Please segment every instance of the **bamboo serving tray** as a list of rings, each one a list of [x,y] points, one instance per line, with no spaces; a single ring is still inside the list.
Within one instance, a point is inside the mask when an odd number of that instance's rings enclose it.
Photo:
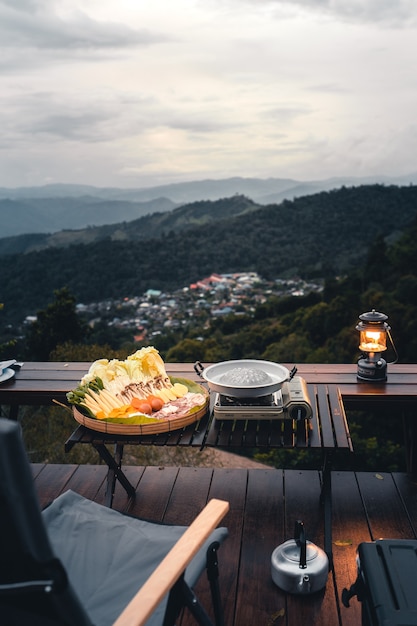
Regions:
[[[118,422],[111,422],[104,419],[97,419],[86,416],[73,405],[73,415],[76,421],[87,428],[103,433],[129,435],[149,435],[168,432],[183,428],[201,419],[207,413],[209,401],[209,396],[208,392],[205,388],[190,381],[194,391],[198,386],[198,393],[204,395],[205,400],[204,404],[199,407],[195,407],[186,414],[179,416],[173,415],[148,424],[125,424]]]

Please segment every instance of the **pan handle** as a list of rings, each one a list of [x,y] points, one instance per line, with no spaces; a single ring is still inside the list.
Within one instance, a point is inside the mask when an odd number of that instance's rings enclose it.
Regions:
[[[202,376],[203,370],[204,372],[204,367],[199,360],[194,363],[194,369],[197,374],[200,378],[204,378]]]

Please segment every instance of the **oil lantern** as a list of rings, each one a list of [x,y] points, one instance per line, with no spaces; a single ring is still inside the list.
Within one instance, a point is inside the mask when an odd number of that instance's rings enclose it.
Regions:
[[[360,333],[360,339],[359,348],[362,353],[362,357],[358,361],[357,378],[360,380],[380,382],[386,380],[387,376],[387,364],[381,355],[387,348],[386,341],[387,334],[389,334],[390,327],[387,323],[388,316],[374,310],[361,314],[356,328]]]

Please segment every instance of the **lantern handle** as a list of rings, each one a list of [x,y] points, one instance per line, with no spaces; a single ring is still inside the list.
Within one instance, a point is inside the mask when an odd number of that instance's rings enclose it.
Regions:
[[[393,364],[397,363],[399,356],[398,358],[398,353],[397,351],[390,332],[390,331],[389,327],[387,330],[387,334],[389,338],[395,354],[395,360],[390,362],[389,364]]]

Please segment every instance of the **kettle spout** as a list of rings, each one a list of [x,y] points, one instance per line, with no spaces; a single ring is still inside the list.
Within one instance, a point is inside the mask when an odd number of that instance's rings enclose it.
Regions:
[[[310,578],[308,574],[305,574],[301,576],[301,577],[298,584],[299,592],[300,593],[309,593],[311,589],[311,587]]]

